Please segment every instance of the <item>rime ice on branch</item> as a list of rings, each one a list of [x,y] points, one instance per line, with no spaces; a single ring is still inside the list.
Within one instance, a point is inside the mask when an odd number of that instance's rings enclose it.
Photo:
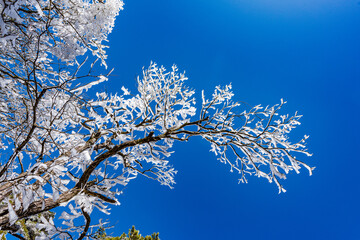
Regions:
[[[278,115],[285,102],[269,107],[256,106],[248,109],[235,100],[230,85],[215,88],[213,95],[202,93],[201,109],[197,111],[194,96],[195,92],[185,85],[186,78],[175,66],[169,71],[152,63],[137,80],[138,90],[132,94],[124,86],[118,94],[110,95],[100,91],[92,101],[83,94],[90,88],[107,80],[107,76],[95,74],[93,68],[95,62],[87,67],[87,59],[81,56],[88,51],[106,67],[105,42],[113,27],[115,18],[124,4],[119,0],[97,1],[74,0],[70,1],[12,0],[0,0],[0,146],[1,150],[0,187],[0,228],[15,236],[34,239],[94,237],[98,226],[91,223],[91,213],[95,207],[105,213],[110,213],[109,205],[118,203],[116,196],[121,193],[119,189],[140,174],[170,187],[174,186],[176,170],[169,163],[172,145],[177,141],[187,141],[196,136],[204,139],[221,162],[229,165],[231,170],[238,173],[241,182],[247,182],[248,175],[255,175],[276,183],[280,191],[284,191],[280,181],[292,170],[298,173],[302,165],[311,173],[312,168],[296,158],[299,154],[310,155],[305,146],[306,136],[296,143],[289,142],[288,133],[299,124],[300,115]],[[51,210],[57,209],[62,212],[58,218]],[[82,225],[75,219],[83,219]]]

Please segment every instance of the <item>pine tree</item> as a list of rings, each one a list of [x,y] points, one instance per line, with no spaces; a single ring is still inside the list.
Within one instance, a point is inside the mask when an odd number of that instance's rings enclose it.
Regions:
[[[103,240],[160,240],[159,235],[159,233],[154,233],[150,236],[151,235],[148,235],[144,237],[141,235],[139,230],[136,230],[135,226],[131,226],[133,227],[129,230],[128,234],[124,233],[121,236],[117,237],[112,237],[107,235],[104,228],[100,228],[95,236],[96,239]]]

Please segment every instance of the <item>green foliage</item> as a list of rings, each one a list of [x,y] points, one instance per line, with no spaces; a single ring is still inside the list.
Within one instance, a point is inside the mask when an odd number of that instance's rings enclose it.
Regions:
[[[5,231],[1,231],[0,229],[0,240],[6,240],[6,236],[7,232]]]
[[[150,237],[150,235],[143,237],[138,229],[137,231],[133,225],[132,227],[129,231],[128,234],[124,233],[121,236],[113,237],[107,235],[104,228],[100,228],[95,235],[96,239],[103,240],[160,240],[159,235],[159,233],[153,233]]]

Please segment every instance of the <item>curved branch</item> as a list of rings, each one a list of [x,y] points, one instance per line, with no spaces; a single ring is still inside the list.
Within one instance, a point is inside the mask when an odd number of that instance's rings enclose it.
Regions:
[[[84,209],[83,207],[81,210],[85,218],[86,222],[85,228],[84,229],[82,233],[78,239],[78,240],[82,240],[85,237],[90,225],[91,219],[89,215]]]

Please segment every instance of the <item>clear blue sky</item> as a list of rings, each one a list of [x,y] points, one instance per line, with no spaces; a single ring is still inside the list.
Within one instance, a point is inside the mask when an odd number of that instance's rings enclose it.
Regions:
[[[116,23],[116,27],[110,37],[109,66],[115,68],[113,76],[106,86],[109,91],[120,91],[122,84],[131,89],[135,88],[134,78],[141,73],[142,66],[148,66],[151,60],[169,68],[175,62],[181,70],[186,70],[189,79],[188,85],[197,90],[198,97],[203,88],[209,94],[216,85],[232,82],[237,99],[252,104],[277,104],[282,97],[289,102],[283,111],[290,113],[298,111],[303,115],[302,124],[291,136],[294,141],[305,134],[310,134],[308,145],[313,157],[304,159],[310,166],[317,166],[311,178],[304,168],[300,175],[290,174],[284,183],[287,193],[279,195],[275,184],[269,184],[266,180],[251,177],[248,184],[238,184],[237,175],[229,172],[228,166],[221,164],[209,150],[208,144],[197,138],[187,144],[177,144],[173,155],[170,159],[179,172],[176,177],[177,184],[173,190],[141,177],[130,183],[119,198],[122,206],[114,207],[109,219],[117,226],[111,231],[120,233],[135,225],[144,234],[159,232],[162,240],[229,239],[360,239],[360,189],[359,184],[360,158],[357,152],[360,148],[359,134],[360,90],[360,8],[358,0],[185,0],[178,1],[163,0],[128,0]]]

